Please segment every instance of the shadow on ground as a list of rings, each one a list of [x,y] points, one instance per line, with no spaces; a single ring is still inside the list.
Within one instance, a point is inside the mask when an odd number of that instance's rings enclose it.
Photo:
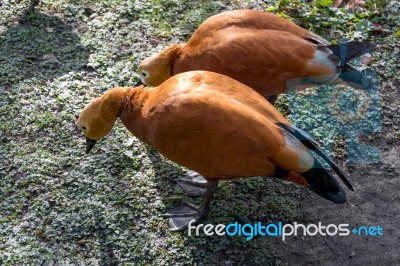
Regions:
[[[9,89],[13,85],[26,79],[36,78],[43,82],[54,79],[56,77],[68,72],[79,70],[86,67],[91,48],[83,45],[78,34],[74,32],[73,27],[65,22],[57,16],[51,16],[34,11],[30,6],[15,26],[8,29],[0,36],[0,77],[0,86]]]
[[[254,177],[225,182],[220,182],[219,187],[211,203],[210,210],[207,216],[199,223],[206,224],[228,224],[237,222],[243,224],[253,224],[265,220],[272,222],[278,222],[277,217],[281,217],[288,222],[296,215],[296,207],[292,206],[295,201],[294,197],[297,192],[290,193],[284,192],[288,189],[299,189],[294,185],[280,182],[267,177]],[[192,252],[194,263],[201,265],[211,265],[217,262],[207,254],[217,254],[219,265],[282,265],[282,260],[270,251],[268,238],[254,237],[251,241],[247,241],[245,236],[235,237],[214,235],[209,237],[203,233],[197,236],[193,230],[189,237],[187,228],[184,232],[170,233],[166,226],[163,230],[167,234],[179,234],[184,243],[184,247]],[[169,211],[185,202],[193,203],[200,205],[203,197],[193,198],[185,195],[174,179],[185,175],[186,171],[162,157],[159,152],[146,145],[146,153],[151,161],[155,174],[155,179],[161,198],[166,207],[165,212]],[[239,255],[238,250],[242,251]],[[162,212],[157,215],[161,216]]]

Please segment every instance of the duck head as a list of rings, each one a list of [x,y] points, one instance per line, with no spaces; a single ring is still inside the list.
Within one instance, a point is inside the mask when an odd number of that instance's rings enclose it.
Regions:
[[[98,141],[105,137],[109,133],[113,127],[118,116],[121,110],[123,88],[116,88],[106,92],[106,93],[99,97],[93,100],[83,108],[79,117],[76,123],[77,127],[81,130],[84,135],[86,139],[86,153],[89,153],[96,143]]]
[[[158,86],[168,79],[172,76],[172,66],[174,62],[178,55],[181,45],[175,44],[158,53],[151,56],[143,60],[140,64],[138,68],[141,83],[149,86],[154,87]]]

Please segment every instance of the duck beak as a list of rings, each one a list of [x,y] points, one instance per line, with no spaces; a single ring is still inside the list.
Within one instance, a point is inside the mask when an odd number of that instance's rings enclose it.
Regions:
[[[136,84],[135,83],[135,87],[137,87],[141,85],[144,85],[140,78],[139,78]]]
[[[86,154],[88,154],[95,145],[97,142],[97,140],[90,139],[86,137]]]

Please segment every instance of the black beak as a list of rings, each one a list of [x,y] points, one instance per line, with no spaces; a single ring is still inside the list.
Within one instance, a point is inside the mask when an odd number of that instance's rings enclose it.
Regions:
[[[137,87],[141,85],[144,85],[141,80],[140,77],[135,85],[135,87]]]
[[[86,154],[88,154],[95,145],[97,142],[97,140],[90,139],[86,137]]]

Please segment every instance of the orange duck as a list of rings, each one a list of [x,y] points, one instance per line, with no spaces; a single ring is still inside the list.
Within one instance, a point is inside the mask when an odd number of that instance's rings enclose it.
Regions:
[[[255,10],[236,10],[222,13],[211,17],[204,21],[185,44],[174,44],[142,61],[139,66],[140,83],[150,86],[157,86],[172,76],[183,72],[195,70],[205,70],[220,73],[233,78],[252,88],[265,97],[285,92],[289,89],[310,87],[320,83],[338,83],[342,81],[349,82],[351,86],[365,86],[365,78],[346,62],[373,49],[375,44],[364,42],[352,42],[340,45],[331,45],[323,38],[273,14]],[[341,76],[340,72],[350,72],[354,74]],[[270,101],[274,102],[277,96],[272,96]],[[287,86],[288,81],[294,83]]]
[[[217,189],[218,181],[255,176],[271,176],[292,181],[308,188],[324,198],[337,203],[343,203],[347,200],[345,193],[332,174],[322,167],[310,150],[314,150],[322,159],[332,165],[333,170],[352,191],[353,189],[343,172],[322,152],[314,139],[305,132],[293,126],[280,113],[277,109],[252,89],[233,79],[217,73],[204,71],[194,71],[177,74],[156,88],[136,87],[115,88],[108,91],[85,106],[78,119],[77,125],[87,139],[87,153],[100,140],[110,132],[118,117],[133,135],[152,146],[167,158],[181,165],[194,170],[204,176],[207,182],[198,182],[194,179],[183,180],[188,186],[206,188],[204,199],[200,207],[190,204],[185,204],[166,214],[170,218],[171,230],[183,230],[193,218],[198,221],[206,214],[213,194]]]

